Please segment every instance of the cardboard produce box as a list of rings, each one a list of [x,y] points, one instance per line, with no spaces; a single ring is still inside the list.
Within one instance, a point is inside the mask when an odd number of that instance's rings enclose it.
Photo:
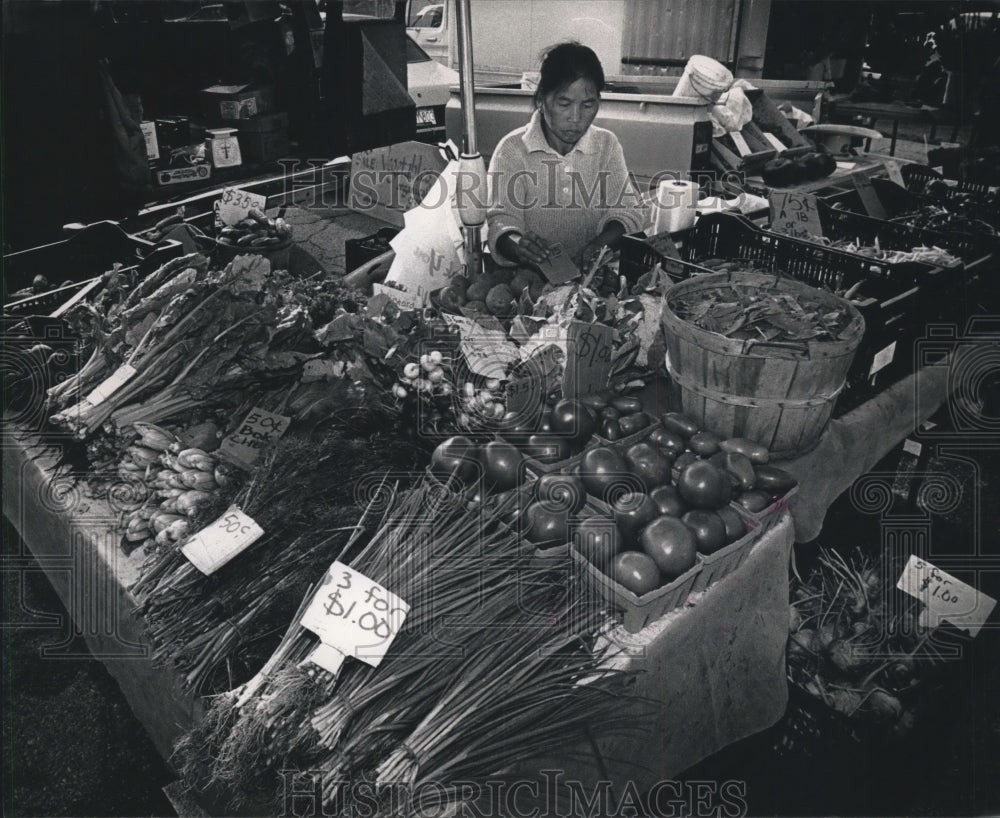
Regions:
[[[245,162],[260,163],[272,161],[286,155],[289,149],[288,116],[284,111],[256,116],[240,121],[238,136]]]
[[[227,122],[242,121],[271,112],[275,105],[275,91],[273,86],[262,86],[258,88],[251,88],[249,84],[221,85],[222,84],[203,89],[201,93],[204,114],[212,122]]]

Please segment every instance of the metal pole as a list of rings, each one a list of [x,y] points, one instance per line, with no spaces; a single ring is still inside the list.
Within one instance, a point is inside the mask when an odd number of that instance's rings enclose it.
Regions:
[[[482,273],[482,227],[485,222],[486,180],[486,168],[482,157],[478,150],[475,118],[473,57],[470,0],[456,0],[461,97],[464,120],[464,137],[459,169],[461,173],[459,211],[463,222],[467,273],[470,277]],[[464,180],[474,178],[472,185],[464,184]]]
[[[464,154],[478,154],[474,109],[474,79],[470,0],[456,0],[457,15],[460,82],[462,94],[462,106],[464,117]]]

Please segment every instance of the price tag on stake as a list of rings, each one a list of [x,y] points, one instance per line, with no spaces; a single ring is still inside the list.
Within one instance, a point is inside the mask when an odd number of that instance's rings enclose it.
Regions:
[[[263,535],[264,531],[256,522],[237,507],[232,506],[223,515],[189,539],[181,548],[182,552],[200,572],[206,575],[210,575],[235,557]]]
[[[102,403],[127,382],[136,375],[137,370],[129,364],[122,364],[115,372],[88,394],[84,400],[92,406]]]
[[[483,327],[474,320],[466,317],[445,314],[444,318],[447,323],[458,327],[460,332],[460,349],[470,370],[483,377],[503,379],[508,366],[520,359],[517,349],[502,330]]]
[[[808,239],[812,236],[823,236],[823,230],[815,195],[803,193],[772,190],[769,196],[771,231],[799,238]]]
[[[550,284],[556,285],[565,283],[581,277],[581,272],[566,254],[562,245],[557,243],[550,246],[550,256],[538,266]]]
[[[881,350],[873,357],[873,361],[870,369],[869,376],[870,377],[889,365],[893,360],[897,342],[894,341]]]
[[[926,627],[935,628],[943,621],[947,621],[957,628],[968,632],[971,637],[975,637],[991,614],[996,604],[996,600],[912,554],[897,584],[897,588],[924,603],[925,607],[920,616],[919,623]]]
[[[256,406],[247,416],[236,431],[224,438],[219,448],[219,454],[241,466],[252,466],[257,460],[264,449],[284,434],[291,421],[289,417],[273,413]]]
[[[310,662],[317,665],[332,674],[336,675],[342,666],[346,658],[344,654],[335,648],[322,642],[309,654],[309,656],[302,663]]]
[[[853,182],[867,214],[873,218],[885,220],[887,217],[887,213],[872,184],[871,178],[867,174],[860,173],[853,176]]]
[[[226,188],[219,199],[215,201],[214,207],[217,222],[227,226],[232,226],[247,218],[251,209],[256,209],[264,212],[266,205],[266,196],[238,189]]]
[[[322,584],[315,594],[301,620],[301,625],[316,634],[324,644],[376,667],[380,664],[400,629],[410,608],[406,602],[371,579],[338,561],[332,564]]]

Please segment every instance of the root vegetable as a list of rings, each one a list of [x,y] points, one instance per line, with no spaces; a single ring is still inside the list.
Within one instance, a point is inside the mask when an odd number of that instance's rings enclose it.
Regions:
[[[871,663],[871,659],[858,648],[855,644],[841,640],[836,640],[830,645],[829,652],[830,660],[837,668],[847,675],[852,676],[859,676]]]
[[[877,688],[871,692],[864,702],[864,709],[875,719],[882,722],[894,722],[900,719],[904,709],[899,699],[881,688]]]

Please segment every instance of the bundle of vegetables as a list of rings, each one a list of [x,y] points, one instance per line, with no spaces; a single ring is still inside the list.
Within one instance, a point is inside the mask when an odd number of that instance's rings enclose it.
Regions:
[[[139,608],[152,641],[154,659],[172,662],[185,676],[185,683],[197,690],[228,688],[257,670],[274,645],[265,638],[293,612],[304,589],[343,546],[357,519],[358,492],[371,487],[381,473],[389,472],[395,480],[413,479],[415,464],[412,448],[389,445],[379,437],[353,436],[351,429],[338,426],[322,431],[298,430],[283,437],[234,496],[218,495],[205,490],[183,491],[172,500],[177,514],[157,510],[144,522],[156,535],[157,550],[147,562],[133,590],[141,599]],[[198,530],[194,522],[209,522],[222,511],[220,500],[229,500],[260,525],[265,535],[207,578],[180,552],[187,536]],[[217,482],[219,464],[209,454],[187,451],[177,455],[164,455],[168,497],[176,481],[186,490],[188,482]],[[134,528],[141,529],[145,512],[135,515]],[[171,466],[175,463],[183,468],[179,475]]]
[[[872,245],[865,244],[859,240],[846,238],[835,240],[825,237],[811,236],[810,240],[832,248],[890,263],[918,262],[936,266],[949,267],[962,264],[962,260],[941,247],[918,245],[908,251],[887,249],[882,247],[877,237]]]
[[[259,252],[275,247],[290,240],[293,232],[291,226],[282,218],[270,218],[263,212],[256,208],[250,208],[247,217],[233,225],[221,228],[218,233],[218,239],[220,243],[244,249],[249,252]]]
[[[906,736],[916,724],[920,700],[930,683],[936,657],[930,631],[917,624],[920,602],[895,589],[894,574],[858,551],[846,559],[833,549],[820,550],[817,568],[807,579],[793,578],[789,641],[787,645],[788,677],[793,684],[845,717],[892,737]]]
[[[892,217],[890,220],[916,229],[925,229],[945,233],[957,233],[995,237],[1000,236],[1000,230],[982,219],[974,216],[983,206],[970,198],[970,202],[963,206],[960,199],[948,202],[947,206],[926,205],[918,209]]]
[[[85,400],[54,415],[52,420],[83,439],[95,433],[109,420],[112,428],[130,426],[137,422],[157,423],[193,410],[260,404],[259,396],[274,393],[281,395],[302,376],[307,364],[316,367],[326,362],[328,371],[342,377],[348,372],[344,358],[344,341],[327,342],[317,322],[336,320],[338,307],[360,308],[360,301],[335,284],[296,281],[281,271],[272,273],[268,262],[259,256],[240,256],[222,271],[201,273],[208,264],[199,257],[169,263],[141,283],[108,317],[96,335],[92,360],[75,380],[49,395],[56,405],[79,397],[124,362],[136,370],[118,388],[96,405]],[[361,346],[362,328],[358,326],[346,340],[357,349]]]
[[[207,273],[209,258],[196,253],[180,257],[168,262],[141,281],[123,297],[106,309],[101,305],[85,302],[78,305],[66,315],[66,319],[81,338],[82,344],[90,350],[89,359],[77,374],[50,389],[48,395],[51,406],[59,408],[80,400],[114,371],[127,357],[130,347],[134,346],[140,336],[136,324],[147,316],[153,316],[147,324],[155,320],[155,312],[165,307],[172,297],[182,294],[186,287]]]
[[[775,342],[812,340],[839,340],[842,334],[853,322],[848,310],[839,306],[829,310],[829,306],[818,298],[814,300],[805,294],[795,294],[776,288],[762,288],[733,280],[727,286],[720,286],[709,291],[698,291],[686,296],[670,296],[670,305],[677,316],[705,330],[736,339]]]
[[[142,505],[128,513],[125,519],[122,546],[126,554],[138,547],[165,546],[185,540],[192,531],[192,525],[212,519],[228,505],[240,482],[238,470],[202,448],[184,445],[180,439],[168,431],[152,424],[136,423],[135,430],[140,436],[127,450],[116,471],[133,489],[133,495],[148,498]],[[203,437],[218,446],[218,438],[210,434]]]
[[[266,667],[247,686],[216,698],[205,722],[181,742],[178,751],[186,778],[201,789],[220,784],[237,803],[276,807],[282,771],[324,770],[324,807],[350,816],[363,806],[352,802],[350,783],[365,780],[410,788],[432,777],[439,783],[445,804],[463,796],[447,787],[452,780],[486,777],[546,750],[562,749],[586,730],[625,729],[633,723],[622,714],[632,704],[622,692],[623,675],[601,670],[602,655],[592,653],[583,641],[597,623],[595,606],[577,589],[554,583],[531,564],[512,531],[499,518],[482,507],[471,515],[463,499],[428,481],[394,498],[380,528],[359,554],[339,558],[410,603],[410,611],[377,669],[349,658],[336,675],[303,661],[317,644],[317,638],[294,623]]]

